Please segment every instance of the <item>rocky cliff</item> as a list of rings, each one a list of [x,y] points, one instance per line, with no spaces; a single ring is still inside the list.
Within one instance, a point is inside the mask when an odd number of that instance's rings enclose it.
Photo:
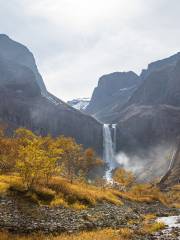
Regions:
[[[128,100],[137,87],[139,83],[139,78],[134,72],[130,71],[131,72],[115,72],[101,77],[98,82],[98,86],[94,89],[91,100],[89,104],[85,110],[86,113],[90,114],[96,118],[97,119],[103,122],[109,122],[112,117],[114,113],[114,109],[118,105],[123,106]]]
[[[169,164],[167,159],[167,155],[171,150],[175,143],[177,138],[180,134],[180,52],[167,58],[152,63],[148,65],[147,69],[143,70],[139,77],[132,72],[122,73],[114,73],[104,76],[99,80],[97,88],[94,90],[91,101],[87,108],[87,112],[103,122],[112,123],[117,123],[117,137],[116,146],[117,152],[121,152],[126,153],[130,161],[129,164],[131,168],[136,168],[137,164],[144,166],[143,172],[151,169],[151,173],[144,174],[146,180],[148,175],[155,176],[163,175],[167,169]]]
[[[173,59],[173,63],[163,66],[159,69],[151,72],[142,81],[138,88],[134,92],[128,101],[123,107],[119,105],[116,108],[112,117],[112,122],[116,122],[118,131],[117,148],[120,151],[124,151],[128,154],[140,155],[144,165],[145,160],[151,161],[152,172],[156,173],[157,176],[167,170],[168,163],[166,147],[170,153],[172,147],[175,143],[177,138],[180,134],[180,62],[177,58],[176,64],[173,57],[169,59]],[[161,146],[159,150],[163,159],[158,159],[160,158],[158,153],[151,158],[148,155],[152,153],[157,146]],[[175,172],[177,176],[178,167],[175,167],[171,179],[174,179],[174,183],[177,183],[177,177],[173,177]],[[164,161],[160,169],[157,168],[159,161]],[[178,159],[175,166],[179,166],[179,161]],[[174,56],[179,56],[179,54]]]
[[[171,141],[177,137],[180,133],[179,127],[180,119],[180,61],[178,61],[175,66],[167,67],[158,71],[152,72],[141,84],[131,97],[124,107],[118,106],[116,110],[116,116],[114,116],[113,122],[117,122],[119,128],[125,128],[122,126],[126,126],[128,133],[131,137],[131,142],[133,138],[139,146],[145,147],[149,147],[155,144],[159,141]]]
[[[1,122],[7,122],[10,128],[25,127],[31,129],[36,132],[43,135],[50,134],[54,136],[61,135],[70,136],[75,138],[77,142],[82,144],[86,147],[93,147],[98,153],[102,153],[102,128],[101,124],[91,117],[84,114],[74,109],[48,92],[45,87],[43,80],[37,69],[33,55],[27,48],[20,44],[15,42],[5,35],[0,35],[0,118]]]

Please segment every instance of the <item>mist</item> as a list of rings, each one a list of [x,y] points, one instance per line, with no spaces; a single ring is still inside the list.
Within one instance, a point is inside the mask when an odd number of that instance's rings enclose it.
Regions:
[[[168,170],[171,158],[173,152],[175,147],[174,144],[165,144],[163,145],[159,145],[150,149],[144,157],[137,155],[129,155],[123,152],[119,152],[115,157],[116,162],[119,166],[131,171],[136,175],[138,180],[145,181],[150,181],[158,177],[162,177],[166,172]]]

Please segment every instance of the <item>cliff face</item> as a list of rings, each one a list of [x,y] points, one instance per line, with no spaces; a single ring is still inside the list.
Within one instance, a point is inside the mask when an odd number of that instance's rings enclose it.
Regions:
[[[180,119],[180,61],[178,61],[174,67],[166,68],[159,71],[152,72],[141,84],[131,97],[128,102],[123,109],[116,110],[116,115],[113,120],[118,123],[118,128],[124,128],[121,126],[126,126],[128,133],[131,137],[129,138],[136,140],[139,146],[144,147],[142,148],[151,146],[159,141],[171,141],[177,137],[180,133],[179,127]]]
[[[8,123],[10,128],[25,127],[31,129],[37,133],[45,135],[50,133],[54,136],[62,135],[74,137],[78,143],[82,144],[86,147],[93,147],[100,155],[102,152],[102,128],[101,124],[91,117],[84,114],[74,109],[48,92],[45,87],[44,83],[37,69],[33,56],[26,47],[13,41],[6,36],[0,34],[0,121]]]
[[[93,116],[97,119],[103,122],[110,122],[111,117],[114,113],[114,109],[117,105],[117,104],[122,107],[124,103],[126,103],[128,99],[136,88],[139,82],[139,79],[137,75],[133,72],[115,72],[101,77],[98,82],[98,86],[94,89],[91,100],[88,106],[86,107],[85,112],[92,115]]]
[[[166,104],[176,106],[180,106],[180,84],[179,86],[180,80],[180,61],[177,61],[176,65],[172,65],[160,70],[153,72],[150,74],[148,76],[134,93],[128,102],[128,105],[135,104],[141,105],[141,104],[145,105],[149,105]]]
[[[170,159],[170,162],[168,170],[164,176],[162,177],[160,182],[159,185],[162,189],[168,187],[175,185],[180,183],[180,138],[177,139],[177,145],[176,143],[175,148]]]
[[[152,72],[155,72],[163,69],[172,66],[172,67],[176,65],[176,64],[180,59],[180,52],[177,53],[167,58],[153,62],[148,65],[147,69],[143,69],[141,73],[140,78],[143,79],[147,78]]]
[[[158,146],[164,146],[168,145],[169,151],[170,152],[180,134],[180,61],[177,60],[176,64],[172,64],[150,73],[142,82],[138,88],[133,94],[127,103],[123,107],[119,106],[115,109],[112,121],[117,123],[117,129],[118,133],[117,146],[118,151],[122,151],[132,155],[133,154],[140,156],[143,163],[148,159],[148,155]],[[180,174],[179,170],[180,158],[178,158],[174,167],[171,173],[171,176],[169,182],[178,183],[178,174]],[[159,176],[159,169],[157,169],[157,162],[161,161],[155,155],[153,159],[149,160],[153,172]],[[165,171],[160,174],[164,174],[168,167],[167,153],[161,149],[160,150],[161,154],[163,157],[163,163],[161,167]],[[146,176],[147,179],[148,174]]]
[[[11,61],[12,61],[23,66],[25,66],[32,70],[35,76],[37,82],[42,92],[46,92],[46,88],[41,75],[40,74],[37,68],[33,54],[28,50],[28,48],[21,44],[11,39],[6,35],[2,34],[0,34],[0,56],[5,59]]]
[[[139,77],[135,74],[131,72],[125,73],[114,73],[104,76],[99,80],[97,88],[94,91],[90,103],[86,109],[86,112],[94,116],[104,122],[117,124],[117,137],[116,146],[117,152],[122,152],[128,155],[132,166],[136,165],[136,161],[138,158],[138,164],[144,166],[144,173],[147,169],[151,169],[151,173],[144,174],[145,179],[149,175],[154,176],[152,177],[163,175],[167,169],[168,163],[166,155],[167,155],[167,149],[170,153],[172,147],[175,143],[177,138],[180,134],[180,52],[170,57],[149,64],[147,69],[142,71],[141,75]],[[160,152],[162,161],[158,160]],[[157,170],[157,166],[161,166],[160,169],[161,171]],[[156,149],[156,154],[151,155],[155,150]],[[159,153],[157,150],[159,147]]]

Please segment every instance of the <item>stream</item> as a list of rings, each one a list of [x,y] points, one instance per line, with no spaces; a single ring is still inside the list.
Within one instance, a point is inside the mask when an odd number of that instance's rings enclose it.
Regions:
[[[180,215],[178,216],[161,217],[160,217],[155,221],[160,222],[161,222],[165,223],[166,227],[166,228],[161,231],[156,233],[154,236],[155,238],[153,239],[166,240],[180,240]]]

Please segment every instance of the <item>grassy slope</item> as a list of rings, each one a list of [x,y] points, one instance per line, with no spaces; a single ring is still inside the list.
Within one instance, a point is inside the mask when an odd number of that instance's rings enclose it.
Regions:
[[[119,205],[123,205],[123,199],[139,202],[149,202],[158,201],[167,206],[180,208],[180,185],[173,186],[170,191],[165,193],[161,192],[157,187],[153,187],[149,184],[142,184],[134,185],[129,191],[125,192],[120,191],[110,188],[102,188],[92,185],[78,182],[70,183],[65,179],[58,177],[54,177],[49,183],[48,187],[37,187],[32,194],[33,201],[37,201],[37,203],[44,203],[52,206],[63,205],[66,207],[73,207],[81,210],[81,209],[95,205],[96,203],[100,203],[105,201],[114,204]],[[31,196],[31,193],[27,193],[24,188],[22,182],[21,178],[16,175],[0,175],[0,195],[6,194],[9,190],[9,189],[23,192],[29,196]]]
[[[169,192],[165,193],[160,192],[158,189],[148,184],[144,185],[135,185],[127,192],[122,192],[114,189],[106,188],[106,189],[83,183],[76,182],[71,185],[67,180],[57,177],[50,182],[48,188],[40,187],[36,189],[32,195],[33,200],[40,204],[44,203],[50,206],[59,205],[63,205],[66,207],[71,207],[80,210],[94,205],[97,203],[106,201],[118,205],[122,205],[124,199],[141,203],[144,202],[160,201],[164,204],[169,206],[180,207],[180,185],[174,186]],[[56,237],[40,235],[32,236],[19,236],[11,235],[8,233],[0,232],[0,239],[3,240],[57,240],[88,240],[92,239],[97,240],[124,240],[129,239],[136,234],[140,236],[152,233],[163,228],[164,224],[154,222],[155,216],[142,216],[142,221],[137,223],[140,226],[138,232],[134,232],[129,228],[118,229],[118,230],[109,229],[87,232],[83,232],[71,235],[65,234]],[[0,175],[0,196],[6,195],[10,191],[25,191],[22,182],[21,178],[16,175]],[[24,194],[30,195],[30,193],[25,192]],[[134,225],[133,221],[129,226]]]

